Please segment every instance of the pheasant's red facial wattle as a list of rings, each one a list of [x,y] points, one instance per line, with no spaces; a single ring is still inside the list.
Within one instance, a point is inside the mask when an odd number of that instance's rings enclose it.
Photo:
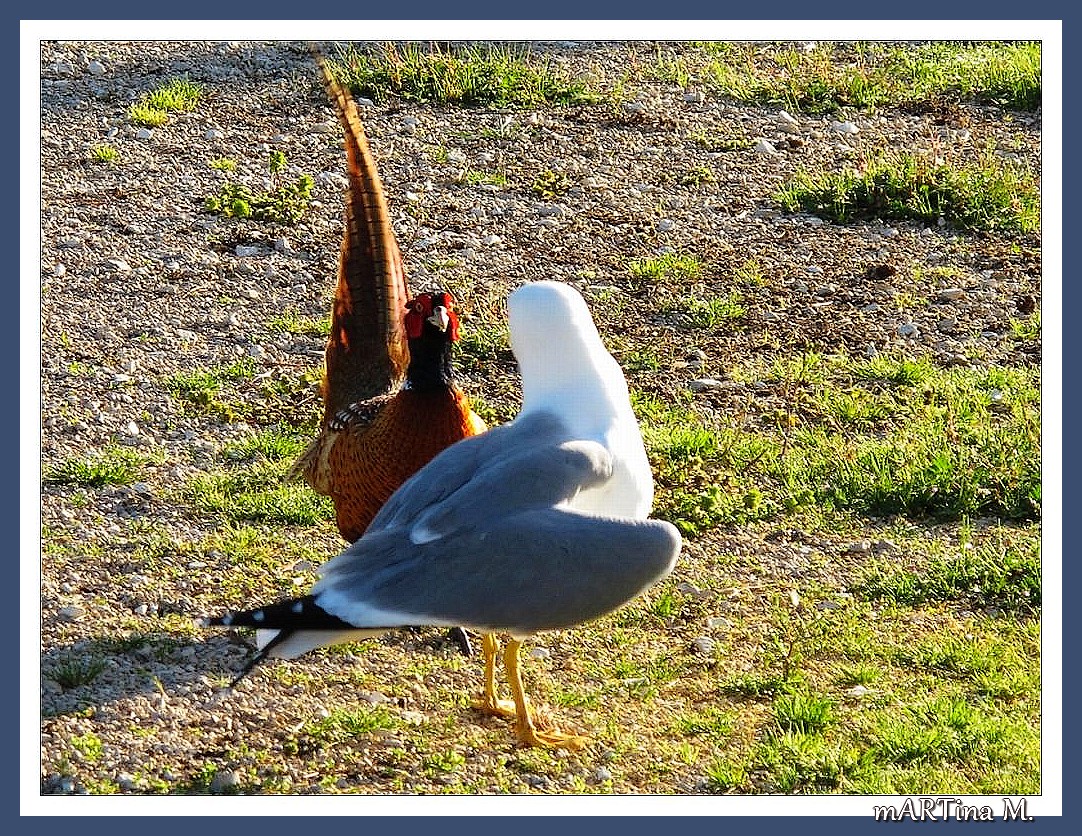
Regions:
[[[459,325],[457,315],[454,310],[454,300],[452,294],[445,292],[425,293],[419,295],[407,305],[404,319],[408,339],[417,339],[421,337],[426,320],[448,334],[450,341],[457,341],[459,337]]]

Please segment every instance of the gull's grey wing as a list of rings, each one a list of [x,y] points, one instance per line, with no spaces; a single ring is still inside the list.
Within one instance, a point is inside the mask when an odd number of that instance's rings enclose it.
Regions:
[[[483,505],[471,513],[477,518],[436,541],[413,544],[402,527],[367,535],[325,567],[325,575],[312,590],[317,603],[329,613],[357,627],[394,627],[412,625],[462,625],[486,632],[504,631],[520,637],[544,630],[566,628],[602,616],[637,596],[670,572],[682,545],[679,533],[669,522],[598,517],[563,508],[538,508],[491,519]]]
[[[545,443],[556,444],[566,439],[566,428],[560,419],[548,413],[538,413],[491,429],[453,444],[431,460],[395,491],[378,513],[366,531],[366,535],[397,526],[413,524],[420,516],[446,501],[472,482],[478,474],[501,464],[518,452],[535,449]],[[476,492],[484,505],[492,498]]]

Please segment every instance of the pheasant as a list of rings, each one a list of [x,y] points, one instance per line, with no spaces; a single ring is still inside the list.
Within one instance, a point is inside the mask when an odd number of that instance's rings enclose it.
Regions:
[[[349,178],[344,229],[322,388],[324,410],[320,431],[291,469],[291,478],[303,477],[314,490],[333,499],[339,533],[351,543],[359,539],[383,504],[402,483],[446,446],[487,429],[455,382],[450,346],[458,337],[458,320],[452,295],[442,290],[410,297],[401,254],[394,236],[382,186],[357,109],[351,95],[339,85],[323,58],[317,53],[323,83],[344,129]]]
[[[508,298],[511,342],[522,376],[523,407],[515,420],[444,450],[394,493],[361,539],[322,567],[321,578],[308,595],[251,610],[202,620],[203,626],[255,627],[260,651],[237,679],[268,655],[291,659],[313,648],[407,626],[464,624],[485,632],[485,700],[493,683],[498,631],[511,635],[503,657],[514,703],[494,699],[488,711],[516,718],[517,739],[528,745],[582,748],[585,737],[536,727],[523,686],[520,667],[520,642],[540,631],[565,629],[599,617],[630,601],[671,572],[682,546],[679,531],[669,522],[648,519],[653,495],[653,479],[622,371],[605,349],[583,298],[567,285],[547,281],[525,284]]]

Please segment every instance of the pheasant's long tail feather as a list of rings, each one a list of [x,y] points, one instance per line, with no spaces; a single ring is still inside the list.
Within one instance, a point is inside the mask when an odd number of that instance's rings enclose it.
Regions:
[[[409,360],[403,317],[409,293],[400,251],[395,239],[382,185],[354,99],[340,84],[320,52],[313,47],[323,83],[344,130],[349,186],[345,201],[344,228],[337,285],[333,304],[331,332],[326,351],[326,375],[324,383],[325,421],[351,402],[363,400],[395,387],[404,377]]]

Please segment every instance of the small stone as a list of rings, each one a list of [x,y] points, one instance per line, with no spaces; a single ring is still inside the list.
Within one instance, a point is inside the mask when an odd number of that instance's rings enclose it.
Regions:
[[[937,322],[937,329],[941,332],[946,333],[950,333],[956,330],[958,322],[955,318],[943,318]]]
[[[373,107],[375,103],[371,99],[363,97],[355,97],[355,102],[358,107]]]
[[[724,383],[719,380],[711,378],[699,378],[690,381],[688,385],[690,390],[694,392],[701,392],[721,389],[724,388]]]
[[[962,298],[965,294],[965,289],[958,287],[953,287],[951,288],[946,288],[938,291],[937,296],[938,301],[943,302],[953,302]]]
[[[889,540],[882,539],[877,541],[873,545],[873,550],[878,553],[883,553],[895,551],[897,547],[895,543]]]
[[[541,647],[535,647],[529,652],[528,658],[532,660],[540,660],[549,658],[551,654],[547,648]]]
[[[610,770],[603,766],[598,766],[594,771],[592,775],[592,780],[596,783],[603,783],[612,780],[612,774]]]
[[[133,609],[134,613],[139,616],[146,616],[149,610],[148,604],[142,603],[144,604],[140,604]]]
[[[107,268],[115,272],[130,272],[132,269],[129,263],[123,259],[108,259],[105,263]]]
[[[63,278],[66,274],[67,271],[65,265],[62,263],[57,263],[53,270],[53,276],[57,278]]]
[[[100,61],[92,60],[88,65],[87,70],[89,74],[96,76],[102,76],[105,72],[105,67]]]
[[[237,257],[246,258],[257,256],[261,252],[261,248],[257,246],[237,245],[235,248],[235,253]]]
[[[657,222],[657,230],[660,232],[667,232],[673,230],[675,227],[675,222],[670,219],[662,219]]]
[[[800,126],[798,121],[786,111],[782,110],[777,115],[777,124],[780,129],[788,133],[800,133]]]
[[[425,715],[421,712],[408,710],[401,712],[400,716],[404,722],[414,725],[420,725],[424,723],[426,719]]]
[[[213,777],[210,783],[209,790],[211,794],[221,794],[240,785],[240,775],[234,770],[219,770]]]
[[[145,127],[141,127],[136,133],[136,139],[141,140],[146,140],[150,139],[152,135],[152,131]]]
[[[838,121],[832,121],[830,124],[830,128],[837,133],[844,135],[852,135],[859,132],[859,127],[854,123],[850,121],[846,121],[842,122]]]
[[[137,783],[135,777],[127,773],[119,773],[116,778],[116,782],[120,789],[126,791],[131,791],[137,789]]]
[[[703,91],[691,91],[684,94],[684,101],[688,103],[701,104],[705,101],[705,95]]]
[[[634,100],[636,101],[626,102],[622,105],[624,110],[631,113],[641,113],[646,110],[646,106],[642,101]]]
[[[862,540],[850,543],[845,550],[847,553],[856,554],[862,554],[871,551],[872,547],[871,541],[867,540]]]
[[[860,697],[870,692],[870,689],[863,685],[859,684],[847,690],[846,693],[851,696]]]
[[[904,323],[898,326],[897,331],[899,336],[906,338],[916,337],[918,330],[916,326],[912,323]]]
[[[754,151],[758,153],[774,155],[778,154],[776,148],[767,139],[760,139],[754,147]]]
[[[714,640],[707,636],[700,636],[693,640],[692,644],[692,648],[694,652],[704,655],[709,655],[713,652],[715,645]]]
[[[140,435],[140,431],[139,427],[135,421],[130,421],[125,425],[125,430],[126,434],[132,437],[136,437]]]
[[[493,246],[497,245],[501,243],[503,239],[498,235],[494,234],[490,234],[483,239],[482,243],[486,246]]]
[[[880,308],[879,304],[874,303],[870,303],[863,306],[858,310],[863,313],[873,313],[877,312]]]
[[[57,613],[59,620],[67,622],[73,622],[82,618],[86,611],[81,607],[76,605],[72,605],[61,608]]]
[[[249,299],[253,300],[257,300],[261,298],[260,292],[255,288],[248,287],[244,291],[244,295]]]
[[[731,620],[723,616],[715,616],[707,619],[707,626],[711,629],[730,629],[733,625]]]
[[[370,704],[376,705],[390,702],[390,698],[380,692],[366,691],[362,691],[358,693],[358,698]]]
[[[284,236],[276,239],[274,246],[276,251],[287,254],[293,252],[293,246],[289,239]]]
[[[224,133],[220,130],[212,128],[205,131],[204,138],[208,141],[216,141],[224,138]]]

